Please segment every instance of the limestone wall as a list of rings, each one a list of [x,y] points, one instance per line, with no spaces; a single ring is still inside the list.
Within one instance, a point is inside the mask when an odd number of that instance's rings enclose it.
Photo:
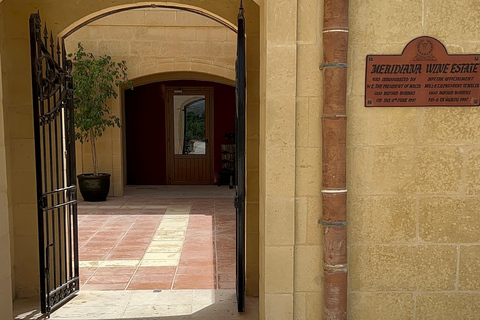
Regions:
[[[12,242],[11,225],[11,201],[9,201],[7,191],[6,153],[4,116],[3,95],[3,88],[2,77],[0,77],[0,257],[3,257],[0,261],[0,314],[9,319],[13,318],[12,313],[12,273],[13,267],[11,263],[10,253],[13,251],[11,246]],[[3,29],[3,22],[0,25],[0,35],[2,39],[4,38]],[[3,21],[3,17],[2,5],[0,2],[0,21]],[[2,66],[0,62],[0,76],[1,74]],[[1,62],[1,54],[0,59]]]
[[[348,208],[350,265],[349,304],[350,319],[470,319],[480,312],[480,217],[479,213],[480,169],[480,109],[459,107],[397,108],[364,108],[365,56],[369,54],[400,54],[407,43],[418,36],[426,35],[434,37],[443,43],[450,54],[480,52],[480,32],[477,1],[424,0],[384,1],[379,2],[352,0],[350,4],[349,78],[348,93],[348,178],[349,204]]]

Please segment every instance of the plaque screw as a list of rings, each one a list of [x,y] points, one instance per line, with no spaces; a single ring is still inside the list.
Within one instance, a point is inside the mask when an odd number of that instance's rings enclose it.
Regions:
[[[476,61],[478,61],[479,57],[478,59],[478,56],[475,56],[474,59]]]
[[[479,102],[478,101],[477,99],[474,99],[474,102],[475,104]]]
[[[372,100],[367,100],[367,104],[372,104]]]
[[[369,57],[369,61],[373,61],[373,58],[371,57]]]

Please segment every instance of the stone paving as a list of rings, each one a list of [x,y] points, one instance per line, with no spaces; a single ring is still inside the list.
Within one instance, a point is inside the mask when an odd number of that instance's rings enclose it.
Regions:
[[[144,186],[126,188],[126,196],[119,198],[109,198],[106,202],[98,203],[79,202],[79,245],[81,290],[78,295],[51,315],[51,319],[176,319],[244,319],[258,320],[258,299],[247,297],[246,312],[242,314],[236,313],[235,284],[235,211],[233,207],[233,190],[226,187],[208,186]],[[15,319],[45,319],[39,312],[39,302],[34,300],[17,300],[15,304]]]

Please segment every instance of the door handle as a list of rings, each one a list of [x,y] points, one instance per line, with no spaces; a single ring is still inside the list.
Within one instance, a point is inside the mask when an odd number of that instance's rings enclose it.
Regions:
[[[204,141],[207,148],[209,145],[209,139],[205,139]]]

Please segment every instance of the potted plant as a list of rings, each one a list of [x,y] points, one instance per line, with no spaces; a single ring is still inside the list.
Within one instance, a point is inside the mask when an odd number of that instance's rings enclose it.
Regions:
[[[118,97],[115,88],[124,85],[133,86],[127,78],[127,70],[126,61],[114,62],[110,56],[106,55],[97,58],[91,53],[86,53],[81,43],[78,43],[77,52],[68,56],[73,58],[73,70],[74,118],[76,130],[76,139],[82,143],[90,141],[93,167],[93,173],[78,174],[79,187],[83,198],[87,201],[105,201],[109,191],[111,173],[98,173],[98,160],[96,146],[97,139],[102,136],[107,127],[120,127],[120,121],[117,116],[110,114],[109,99]]]

